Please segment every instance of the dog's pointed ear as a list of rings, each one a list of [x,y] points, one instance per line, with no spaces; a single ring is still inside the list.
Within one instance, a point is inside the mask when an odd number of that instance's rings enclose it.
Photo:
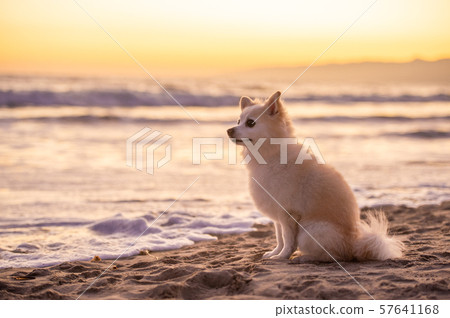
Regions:
[[[250,98],[246,96],[242,96],[240,99],[239,105],[240,105],[241,110],[243,110],[245,108],[254,104],[254,101]]]
[[[282,92],[278,91],[271,96],[269,98],[265,103],[266,107],[268,107],[267,111],[270,116],[274,115],[278,113],[280,109],[281,106],[282,108],[280,97]]]

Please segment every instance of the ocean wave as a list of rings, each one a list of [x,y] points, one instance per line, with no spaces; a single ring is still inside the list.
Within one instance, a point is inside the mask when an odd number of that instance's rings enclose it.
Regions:
[[[420,130],[416,131],[397,133],[393,133],[385,134],[386,136],[401,137],[413,138],[428,139],[447,138],[450,138],[450,132],[446,131],[434,130]]]
[[[36,219],[32,221],[27,221],[12,219],[3,219],[0,223],[0,229],[14,229],[31,228],[54,227],[73,227],[85,225],[90,223],[89,221],[81,220],[64,219],[56,220],[50,219]]]
[[[143,250],[156,251],[177,249],[201,241],[217,239],[216,235],[235,234],[252,231],[254,223],[267,224],[269,220],[256,211],[250,212],[246,215],[214,214],[193,214],[183,211],[174,211],[158,216],[154,214],[146,214],[139,217],[131,217],[119,214],[94,221],[78,222],[55,218],[54,220],[32,220],[21,224],[14,219],[2,221],[3,227],[9,230],[26,227],[30,228],[34,226],[34,230],[40,230],[43,224],[51,227],[58,226],[60,229],[52,228],[52,234],[44,241],[29,237],[30,241],[25,243],[21,243],[10,249],[0,249],[0,257],[2,261],[0,268],[15,267],[40,267],[54,265],[65,261],[88,260],[97,255],[104,259],[114,259],[119,256],[124,257],[136,255]]]
[[[423,96],[421,95],[411,95],[409,94],[393,95],[373,94],[361,95],[339,94],[341,95],[308,95],[301,97],[295,97],[286,100],[293,102],[317,102],[340,103],[359,103],[363,102],[384,103],[394,103],[423,102],[441,102],[450,101],[450,95],[446,94],[435,94]]]
[[[17,121],[31,121],[40,122],[53,121],[71,123],[92,123],[100,121],[116,121],[138,123],[149,124],[147,123],[174,124],[179,124],[193,121],[189,118],[161,118],[139,117],[131,117],[124,115],[99,115],[91,114],[89,115],[72,115],[50,116],[37,116],[21,117],[17,118],[13,117],[6,117],[0,118],[0,121],[5,123]],[[375,122],[404,122],[427,121],[446,121],[450,120],[450,116],[426,116],[418,117],[396,116],[321,116],[298,118],[293,118],[294,123],[298,124],[312,122],[325,122],[348,123]],[[422,131],[407,133],[401,133],[397,136],[431,138],[435,137],[448,138],[449,132],[442,132]],[[208,119],[207,124],[225,124],[235,120],[230,120],[226,119]]]
[[[138,218],[128,219],[121,216],[117,216],[112,218],[101,221],[94,224],[89,227],[90,229],[98,234],[105,235],[119,234],[134,235],[139,235],[140,233],[144,233],[149,234],[162,232],[158,227],[150,228],[145,218]]]
[[[305,118],[298,119],[297,121],[302,122],[316,121],[335,122],[364,122],[369,121],[367,122],[378,121],[399,121],[403,122],[414,121],[426,121],[445,120],[449,120],[450,116],[425,116],[419,117],[397,116],[380,116],[321,116]]]
[[[151,93],[138,91],[124,90],[100,90],[78,91],[59,92],[34,90],[30,91],[9,91],[0,91],[0,106],[14,107],[27,106],[53,106],[57,105],[76,106],[106,106],[168,106],[177,105],[177,101],[181,104],[187,106],[219,106],[234,105],[239,102],[239,97],[230,95],[223,95],[217,96],[201,94],[197,95],[186,93],[173,93],[175,100],[165,93]]]
[[[239,101],[239,96],[230,94],[213,95],[209,94],[199,94],[184,92],[176,92],[172,94],[174,99],[164,92],[154,93],[140,91],[124,90],[90,90],[57,92],[48,90],[32,90],[26,91],[0,90],[0,106],[5,107],[38,106],[53,106],[57,105],[74,106],[101,106],[105,107],[116,106],[168,106],[177,105],[177,102],[185,106],[191,106],[214,107],[236,105]],[[367,94],[366,95],[358,94],[315,95],[307,94],[305,95],[285,98],[289,102],[323,102],[340,104],[343,103],[363,103],[367,102],[380,103],[390,103],[445,102],[450,101],[450,95],[446,94],[418,95],[403,94],[399,95]]]

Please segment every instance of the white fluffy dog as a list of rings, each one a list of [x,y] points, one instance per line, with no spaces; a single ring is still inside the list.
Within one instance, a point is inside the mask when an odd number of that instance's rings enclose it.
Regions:
[[[333,259],[346,261],[355,260],[382,260],[401,257],[403,248],[402,241],[387,235],[388,223],[383,213],[369,213],[367,222],[360,220],[360,212],[353,193],[341,174],[327,164],[320,164],[314,160],[306,160],[301,164],[295,163],[301,149],[299,144],[284,145],[287,155],[284,162],[280,162],[282,148],[280,144],[272,144],[270,138],[295,138],[292,124],[280,99],[281,93],[277,92],[264,102],[259,102],[243,96],[240,101],[241,114],[237,126],[227,130],[228,134],[236,143],[244,146],[243,156],[249,155],[251,159],[248,164],[250,191],[257,208],[274,221],[276,233],[277,245],[274,250],[264,254],[263,258],[287,259],[299,248],[301,255],[298,261],[329,261]],[[265,138],[258,150],[266,164],[260,163],[248,147],[262,141]]]

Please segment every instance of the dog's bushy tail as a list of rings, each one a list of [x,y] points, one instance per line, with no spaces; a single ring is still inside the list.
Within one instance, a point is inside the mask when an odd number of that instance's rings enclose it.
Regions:
[[[354,256],[359,260],[383,260],[397,258],[401,257],[404,249],[404,244],[397,238],[388,235],[388,222],[383,212],[381,211],[372,211],[367,216],[367,221],[360,220],[359,227],[359,236],[353,247],[354,251]]]

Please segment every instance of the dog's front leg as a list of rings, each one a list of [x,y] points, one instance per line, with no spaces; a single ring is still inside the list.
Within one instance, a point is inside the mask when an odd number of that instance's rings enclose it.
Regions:
[[[276,222],[274,222],[275,231],[276,235],[277,245],[275,249],[269,252],[266,252],[263,256],[263,258],[268,258],[274,255],[276,255],[280,253],[284,246],[283,241],[282,231],[280,223]]]
[[[281,251],[279,254],[275,254],[270,257],[272,259],[288,259],[297,248],[297,243],[296,245],[298,230],[298,226],[292,219],[288,218],[283,218],[280,222],[282,233],[282,237],[284,245]]]

